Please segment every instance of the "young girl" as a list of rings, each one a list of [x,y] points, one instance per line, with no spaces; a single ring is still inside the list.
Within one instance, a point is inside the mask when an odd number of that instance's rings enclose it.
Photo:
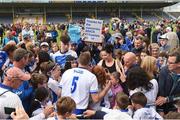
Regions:
[[[111,108],[113,108],[115,104],[115,100],[117,93],[122,92],[123,92],[123,89],[120,84],[120,73],[116,72],[113,72],[110,76],[110,77],[112,84],[111,90],[112,92],[112,99],[110,103],[111,103]]]

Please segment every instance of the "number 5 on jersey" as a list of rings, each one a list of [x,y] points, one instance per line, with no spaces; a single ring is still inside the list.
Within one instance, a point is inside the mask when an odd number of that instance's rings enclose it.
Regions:
[[[74,75],[71,87],[71,93],[74,93],[76,89],[77,85],[77,80],[78,82],[79,77],[75,76]]]

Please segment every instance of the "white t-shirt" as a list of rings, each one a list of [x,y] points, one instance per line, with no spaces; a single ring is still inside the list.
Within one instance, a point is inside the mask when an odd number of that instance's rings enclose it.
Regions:
[[[149,81],[153,84],[153,85],[151,90],[147,91],[142,88],[137,88],[133,90],[130,90],[130,96],[137,92],[141,92],[144,93],[144,94],[147,98],[147,105],[151,105],[149,106],[154,105],[155,102],[157,97],[158,91],[158,84],[156,80],[154,79],[153,79]]]
[[[62,87],[61,97],[62,96],[68,96],[72,98],[76,103],[76,109],[86,109],[88,105],[89,101],[89,98],[90,94],[97,93],[98,91],[98,84],[96,76],[89,71],[83,68],[73,68],[66,71],[65,72],[62,76],[62,78],[60,82],[60,87]]]
[[[10,91],[7,92],[0,96],[0,119],[5,119],[9,117],[9,115],[7,114],[5,114],[5,107],[10,108],[14,108],[19,107],[23,108],[22,103],[19,97],[19,96],[14,93]],[[0,87],[0,94],[1,94],[6,91],[8,90]]]
[[[104,116],[103,120],[132,120],[131,115],[130,117],[127,113],[123,112],[119,111],[121,110],[111,110],[109,113]]]
[[[156,119],[160,120],[163,120],[163,118],[152,108],[143,108],[136,110],[133,117],[134,120],[158,120]]]
[[[69,50],[65,53],[60,53],[62,52],[58,51],[56,53],[52,55],[52,60],[58,64],[63,68],[64,68],[66,61],[67,56],[71,55],[72,56],[76,58],[77,58],[77,53],[75,51]]]
[[[61,88],[59,86],[59,82],[51,78],[49,78],[48,83],[48,88],[50,88],[58,97],[60,94],[60,92]]]
[[[24,41],[23,36],[27,34],[29,35],[31,40],[34,41],[34,33],[31,28],[29,30],[23,29],[22,32],[22,38]]]

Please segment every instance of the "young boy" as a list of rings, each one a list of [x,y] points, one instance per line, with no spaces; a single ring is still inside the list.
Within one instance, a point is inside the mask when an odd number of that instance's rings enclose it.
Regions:
[[[84,117],[89,117],[94,116],[91,118],[96,119],[103,119],[103,118],[107,120],[110,119],[116,120],[114,119],[121,120],[132,120],[132,119],[127,108],[129,104],[129,99],[127,95],[122,92],[118,93],[116,96],[115,105],[114,109],[102,108],[101,111],[98,111],[88,110],[84,112]]]
[[[133,119],[136,120],[142,120],[140,119],[145,120],[145,119],[148,120],[163,120],[163,118],[152,108],[146,107],[147,102],[147,98],[146,97],[143,93],[139,92],[134,93],[131,97],[131,99],[132,105],[135,111],[134,114]]]
[[[56,104],[57,111],[57,115],[53,116],[55,117],[49,118],[46,120],[59,120],[72,119],[76,119],[76,117],[73,113],[72,115],[73,110],[75,110],[76,106],[76,104],[74,100],[72,98],[68,97],[62,97],[59,99],[58,100]]]

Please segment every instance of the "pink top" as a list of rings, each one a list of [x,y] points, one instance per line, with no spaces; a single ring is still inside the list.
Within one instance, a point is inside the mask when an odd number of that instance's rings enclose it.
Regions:
[[[111,87],[112,95],[113,93],[112,99],[110,103],[111,103],[111,107],[114,107],[115,103],[115,100],[117,93],[122,92],[123,92],[123,90],[120,84],[116,84],[118,85],[114,85]]]

